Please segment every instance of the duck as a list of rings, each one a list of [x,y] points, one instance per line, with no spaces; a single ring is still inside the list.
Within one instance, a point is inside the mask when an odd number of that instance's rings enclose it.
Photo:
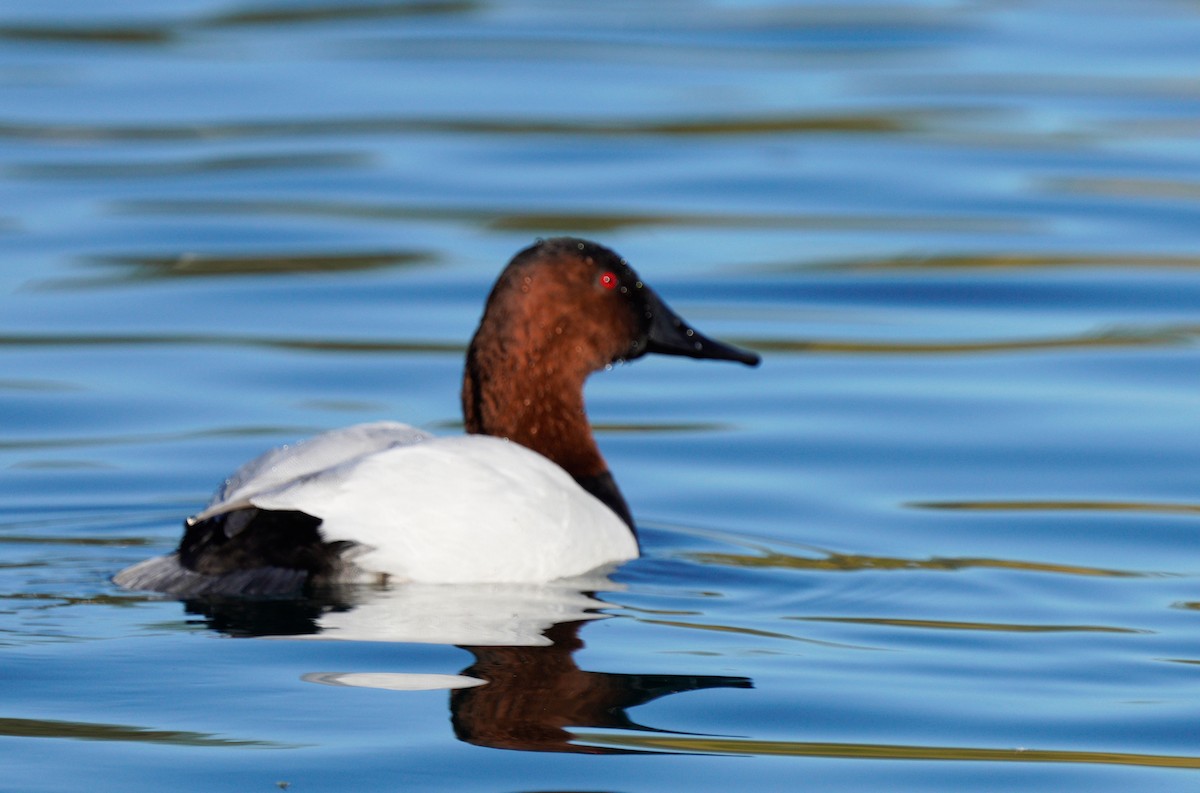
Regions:
[[[563,237],[540,240],[514,255],[493,285],[466,355],[461,395],[465,435],[440,437],[394,420],[357,424],[269,450],[236,470],[218,489],[206,507],[185,521],[183,535],[175,551],[134,564],[113,577],[120,587],[182,596],[284,595],[344,584],[417,582],[439,584],[534,584],[581,576],[638,558],[640,551],[635,520],[597,444],[585,411],[583,388],[590,374],[652,353],[759,365],[757,353],[706,337],[682,319],[611,249],[585,239]]]

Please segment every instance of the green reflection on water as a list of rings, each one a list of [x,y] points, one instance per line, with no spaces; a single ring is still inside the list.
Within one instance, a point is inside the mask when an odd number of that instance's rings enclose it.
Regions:
[[[372,159],[366,155],[355,153],[329,153],[296,152],[290,153],[217,157],[179,160],[76,162],[38,162],[14,165],[6,169],[9,174],[17,177],[43,179],[104,179],[148,177],[173,177],[228,172],[273,170],[277,169],[294,170],[304,168],[342,168],[369,165]]]
[[[609,746],[632,747],[653,751],[761,756],[784,756],[858,759],[1093,764],[1200,769],[1200,757],[1116,752],[1055,750],[1015,748],[1011,749],[810,742],[768,741],[731,738],[589,733],[575,733],[576,739],[585,743]]]
[[[81,386],[66,381],[35,379],[8,379],[0,378],[0,391],[24,391],[53,393],[58,392],[77,392],[83,390]]]
[[[118,538],[100,537],[74,537],[42,536],[0,535],[0,544],[21,544],[44,545],[125,547],[142,546],[150,544],[146,539],[138,538],[122,537]]]
[[[1128,198],[1138,198],[1158,200],[1177,200],[1194,201],[1200,199],[1200,182],[1166,179],[1134,178],[1078,178],[1055,180],[1052,185],[1067,192],[1089,195],[1101,195]]]
[[[1082,576],[1113,577],[1137,577],[1141,573],[1063,564],[987,558],[956,557],[948,558],[911,559],[843,554],[832,554],[818,558],[795,556],[774,551],[755,554],[746,554],[711,552],[698,552],[686,554],[686,558],[700,563],[743,568],[779,568],[814,571],[851,572],[890,570],[921,570],[954,571],[976,568],[1000,569]]]
[[[762,338],[742,339],[736,342],[762,352],[864,354],[945,355],[1079,349],[1172,346],[1192,343],[1200,332],[1200,326],[1177,325],[1165,327],[1138,329],[1113,329],[1068,336],[1036,338],[990,340],[934,341],[775,339]]]
[[[133,726],[113,724],[17,718],[0,718],[0,735],[12,737],[45,738],[99,741],[112,741],[191,746],[224,747],[295,748],[288,745],[269,741],[230,739],[197,732],[157,730]]]
[[[709,623],[702,623],[683,621],[638,617],[637,621],[642,623],[691,630],[726,633],[764,638],[801,642],[826,647],[862,650],[876,650],[880,648],[814,639],[781,632],[769,631],[740,626]]]
[[[96,605],[108,607],[125,607],[138,605],[156,600],[152,596],[144,595],[97,595],[84,597],[60,595],[61,594],[27,592],[29,593],[16,593],[0,594],[0,600],[4,601],[36,603],[34,610],[43,610],[64,607],[70,607],[84,605]]]
[[[1184,503],[1154,502],[1116,502],[1112,501],[1060,500],[997,501],[981,500],[974,501],[913,502],[907,505],[913,508],[938,510],[996,512],[1132,512],[1152,514],[1200,515],[1200,505]]]
[[[483,7],[480,3],[467,0],[414,0],[410,2],[342,3],[260,6],[228,12],[211,17],[201,23],[202,27],[236,27],[266,25],[299,24],[359,19],[456,14],[477,11]]]
[[[1051,625],[957,621],[917,619],[853,617],[793,617],[782,619],[816,622],[825,622],[945,630],[1012,632],[1017,633],[1052,633],[1089,632],[1132,634],[1148,633],[1148,631],[1109,626],[1085,625]]]
[[[409,116],[389,116],[328,119],[317,118],[276,121],[215,122],[191,124],[129,125],[72,123],[0,122],[0,137],[24,139],[136,141],[157,140],[203,140],[300,137],[336,135],[340,137],[367,134],[441,133],[498,136],[552,135],[614,137],[644,136],[667,137],[712,136],[730,137],[787,134],[826,134],[830,133],[893,134],[912,132],[932,126],[938,114],[884,111],[842,115],[834,114],[762,115],[633,120],[561,120],[557,118],[416,118]],[[0,37],[39,36],[90,37],[107,42],[107,31],[44,28],[0,28]],[[172,34],[152,28],[140,32],[145,42],[168,40]],[[128,32],[135,41],[141,29]]]
[[[19,335],[0,335],[0,348],[7,347],[168,346],[188,345],[224,346],[348,353],[401,353],[464,354],[466,344],[436,342],[300,339],[210,334],[93,334],[84,335],[64,334],[23,334]]]
[[[219,200],[185,200],[129,201],[116,205],[116,211],[139,215],[175,214],[186,215],[204,214],[245,216],[256,214],[291,216],[347,217],[362,220],[434,220],[470,223],[487,229],[544,233],[571,231],[580,233],[609,232],[638,227],[687,227],[710,228],[851,230],[883,230],[918,233],[937,231],[1010,233],[1023,227],[1022,222],[999,218],[886,215],[857,215],[699,213],[630,213],[574,212],[531,209],[524,211],[503,210],[465,206],[438,207],[391,204],[367,204],[344,202],[273,200],[266,201],[231,198]]]
[[[116,25],[26,24],[0,26],[0,39],[20,41],[108,45],[159,45],[175,43],[188,35],[212,29],[291,24],[326,23],[347,20],[441,15],[472,12],[482,8],[479,3],[468,0],[415,0],[409,2],[347,3],[259,6],[165,24]]]
[[[357,271],[400,266],[411,266],[436,262],[439,256],[431,252],[419,251],[365,251],[353,252],[257,254],[242,254],[226,255],[191,253],[163,256],[110,256],[94,257],[93,261],[110,265],[124,265],[138,268],[127,280],[145,280],[157,278]]]
[[[8,39],[17,41],[112,44],[162,44],[176,40],[176,34],[170,28],[150,26],[103,26],[79,27],[60,25],[7,25],[0,27],[0,39]]]
[[[765,268],[766,272],[819,272],[823,270],[844,271],[918,271],[1025,269],[1051,269],[1074,268],[1192,269],[1200,267],[1200,256],[1132,252],[1123,254],[1099,253],[993,253],[949,254],[929,256],[899,256],[880,258],[855,259],[819,264],[800,262]]]

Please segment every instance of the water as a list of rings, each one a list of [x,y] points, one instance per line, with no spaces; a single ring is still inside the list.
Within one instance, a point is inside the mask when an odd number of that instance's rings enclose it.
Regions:
[[[1185,2],[611,3],[463,2],[0,3],[0,614],[2,790],[460,790],[818,790],[1193,790],[1197,772],[1200,466],[1196,380],[1200,295],[1200,91],[1195,76],[1200,14]],[[117,590],[107,578],[122,566],[174,547],[181,521],[233,467],[271,445],[347,423],[394,417],[439,432],[457,432],[461,357],[492,279],[509,256],[539,234],[586,234],[619,250],[672,305],[706,332],[762,351],[762,368],[651,358],[595,376],[587,395],[602,447],[643,529],[645,556],[583,593],[400,589],[338,604],[184,604]]]

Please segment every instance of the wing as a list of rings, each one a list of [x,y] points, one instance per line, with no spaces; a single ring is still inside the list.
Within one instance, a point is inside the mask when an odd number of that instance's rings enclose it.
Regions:
[[[251,504],[265,510],[295,510],[322,519],[320,532],[326,542],[348,541],[365,548],[354,563],[363,569],[386,573],[396,579],[435,582],[537,582],[581,574],[606,564],[638,557],[634,533],[612,510],[582,488],[556,464],[518,444],[482,435],[436,438],[366,455],[249,498]]]
[[[218,515],[251,506],[256,496],[290,486],[387,449],[423,443],[435,436],[402,423],[384,421],[356,425],[327,432],[299,442],[274,448],[245,464],[226,480],[203,511],[188,520],[193,523]]]

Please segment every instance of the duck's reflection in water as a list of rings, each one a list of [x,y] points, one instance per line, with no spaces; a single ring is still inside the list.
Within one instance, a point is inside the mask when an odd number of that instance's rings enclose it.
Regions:
[[[576,665],[573,653],[584,645],[578,635],[582,622],[556,624],[545,633],[553,644],[539,647],[466,647],[475,655],[475,662],[460,674],[486,682],[483,686],[455,689],[450,696],[452,721],[457,738],[469,743],[496,748],[534,751],[608,754],[634,751],[574,744],[569,728],[601,728],[662,731],[633,722],[625,711],[666,695],[708,688],[750,688],[752,682],[745,677],[691,675],[607,673],[582,670]]]
[[[750,679],[732,676],[609,673],[580,670],[573,656],[584,645],[579,632],[590,621],[606,617],[597,610],[608,606],[590,593],[619,588],[604,576],[543,585],[404,586],[383,592],[357,593],[357,602],[343,593],[322,599],[259,601],[243,599],[188,601],[185,607],[213,629],[229,635],[451,644],[471,652],[475,661],[457,675],[377,671],[311,672],[303,678],[314,683],[396,690],[448,688],[451,719],[456,736],[464,742],[487,747],[530,751],[608,754],[638,751],[574,744],[571,729],[592,728],[663,732],[668,731],[635,723],[626,711],[667,695],[710,688],[751,688]]]

